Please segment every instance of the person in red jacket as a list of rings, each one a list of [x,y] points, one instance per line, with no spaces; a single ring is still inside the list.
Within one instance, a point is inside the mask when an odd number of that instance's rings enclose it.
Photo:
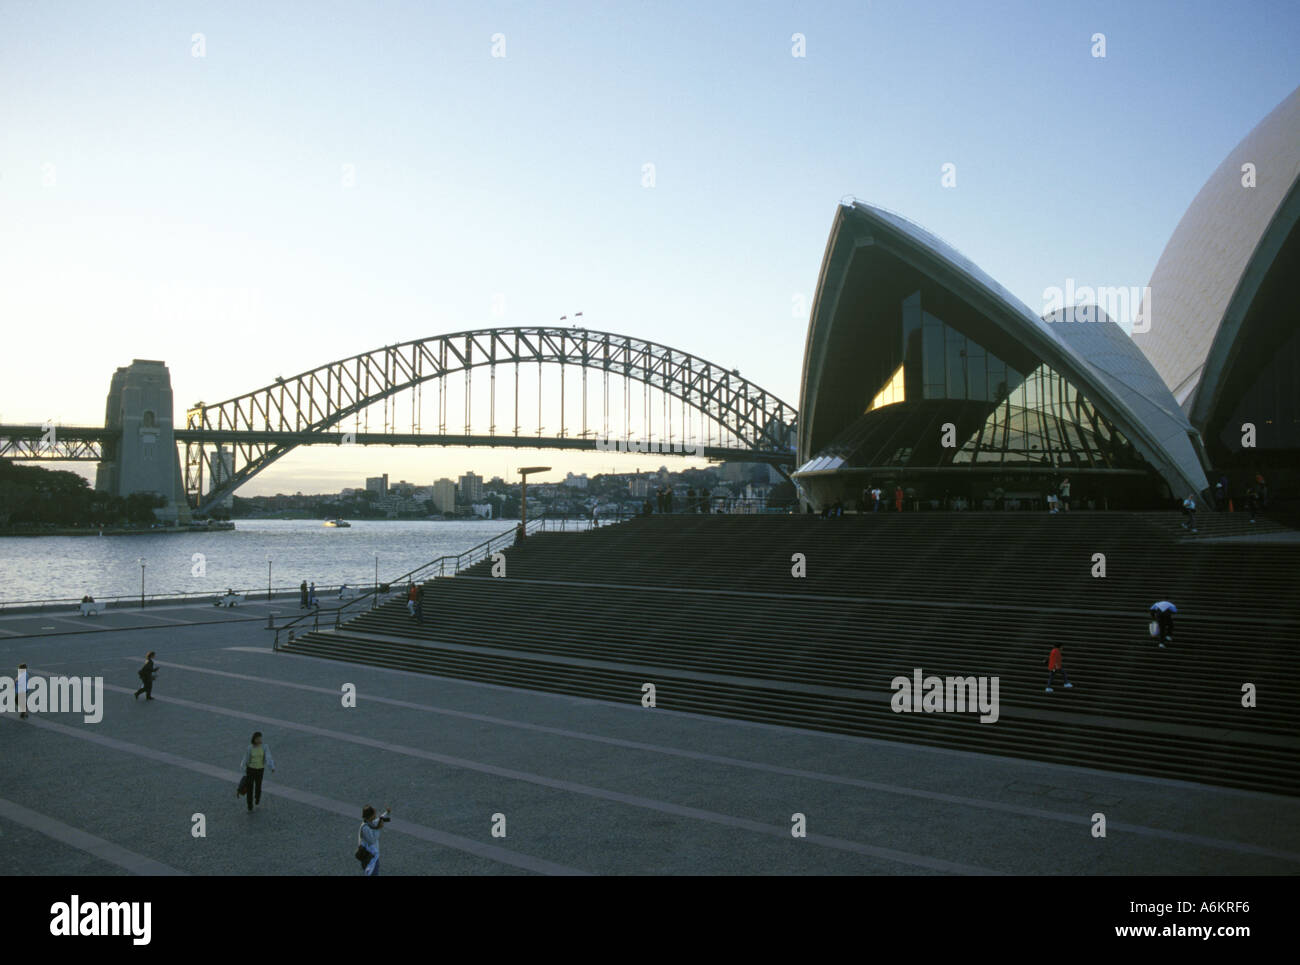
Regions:
[[[1055,646],[1050,652],[1047,662],[1049,669],[1049,677],[1046,692],[1052,694],[1055,674],[1059,671],[1062,675],[1065,688],[1073,688],[1063,665],[1063,653],[1061,647]]]
[[[903,506],[904,492],[901,485],[897,485],[894,494],[895,512],[903,512]]]

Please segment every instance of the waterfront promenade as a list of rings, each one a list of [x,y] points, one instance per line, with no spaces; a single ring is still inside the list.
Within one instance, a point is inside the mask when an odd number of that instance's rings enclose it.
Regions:
[[[106,710],[99,724],[84,724],[79,716],[0,716],[5,780],[0,802],[0,874],[355,874],[354,841],[362,804],[393,805],[395,819],[382,838],[384,874],[734,874],[1151,874],[1296,873],[1300,868],[1300,799],[793,729],[494,686],[271,652],[265,601],[230,610],[191,605],[112,611],[95,619],[45,614],[0,615],[0,668],[26,661],[34,673],[103,676]],[[240,756],[253,730],[263,730],[279,770],[267,775],[262,808],[250,815],[234,793]],[[145,651],[157,650],[160,670],[154,703],[131,699]],[[357,687],[357,706],[347,709],[340,698],[346,683]],[[1107,816],[1107,837],[1090,833],[1096,813]],[[791,836],[795,815],[804,815],[807,837]],[[206,837],[192,835],[196,814],[204,817]]]

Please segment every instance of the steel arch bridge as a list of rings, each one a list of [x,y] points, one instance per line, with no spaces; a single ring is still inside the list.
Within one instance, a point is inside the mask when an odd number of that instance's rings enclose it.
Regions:
[[[174,434],[185,445],[184,478],[189,504],[200,514],[297,446],[320,443],[486,445],[682,452],[684,448],[716,458],[745,458],[781,465],[792,464],[797,410],[737,373],[691,354],[645,339],[573,327],[504,327],[439,335],[388,346],[329,363],[216,404],[197,403],[187,411],[186,428]],[[538,365],[538,435],[520,435],[519,372],[524,364]],[[632,439],[630,384],[642,384],[645,430],[652,436],[651,389],[663,397],[664,411],[658,443]],[[543,367],[559,367],[559,434],[544,437],[541,424]],[[471,433],[471,375],[488,368],[490,423],[487,435]],[[514,367],[514,432],[496,433],[498,366]],[[462,372],[465,385],[465,434],[448,435],[445,419],[447,379]],[[581,368],[581,430],[568,434],[565,419],[565,375],[568,365]],[[420,389],[427,382],[439,383],[439,426],[436,434],[422,432]],[[390,406],[396,426],[396,395],[411,391],[412,433],[390,431]],[[602,406],[600,428],[588,424],[588,373],[600,375]],[[622,433],[610,426],[610,377],[623,382]],[[378,403],[384,404],[384,433],[360,431],[360,416]],[[687,409],[699,415],[705,437],[687,440]],[[679,403],[681,434],[675,439],[670,399]],[[358,420],[353,432],[340,429],[350,416]]]

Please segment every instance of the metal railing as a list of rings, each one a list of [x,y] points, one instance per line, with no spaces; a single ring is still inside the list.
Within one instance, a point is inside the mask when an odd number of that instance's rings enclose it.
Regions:
[[[215,603],[227,595],[221,590],[208,589],[199,591],[187,591],[114,594],[94,597],[94,604],[103,609],[134,609],[171,603],[178,604]],[[0,612],[63,610],[77,612],[82,602],[80,597],[0,600]],[[234,587],[234,593],[250,603],[299,598],[301,593],[300,584],[268,588],[264,586],[243,589]],[[529,532],[579,530],[591,526],[590,520],[585,518],[566,519],[543,515],[529,521]],[[341,583],[337,584],[318,584],[315,591],[319,603],[329,598],[336,600],[341,588],[350,587],[369,600],[374,588],[362,590],[366,583]],[[462,557],[481,552],[483,547],[493,543],[494,550],[514,539],[517,526],[458,555]],[[454,560],[458,557],[441,557],[389,582],[399,582],[442,561]],[[354,598],[347,601],[345,608],[356,602]],[[611,520],[600,519],[601,525]],[[460,566],[469,565],[462,559]]]
[[[710,496],[705,507],[705,500],[699,497],[694,500],[680,492],[674,492],[671,508],[665,511],[659,509],[654,496],[648,497],[654,511],[650,515],[739,515],[784,514],[797,510],[797,500],[790,498],[773,500],[766,497],[750,497]],[[646,515],[644,509],[631,515]]]
[[[281,632],[288,631],[291,638],[295,629],[310,620],[312,630],[320,629],[322,611],[328,625],[329,615],[333,615],[333,625],[335,629],[341,625],[343,613],[364,601],[369,601],[371,609],[378,608],[382,598],[392,598],[394,586],[405,585],[455,575],[462,570],[489,558],[494,553],[515,545],[519,538],[520,524],[510,530],[482,542],[460,553],[443,555],[389,581],[380,583],[337,608],[325,609],[318,606],[310,614],[305,614],[278,626],[269,621],[268,628],[276,630],[272,650],[279,650]],[[526,527],[525,536],[548,531],[579,531],[592,527],[591,519],[569,519],[543,515],[530,520]]]
[[[220,591],[209,589],[197,591],[141,593],[120,594],[95,597],[93,603],[106,609],[140,609],[142,598],[145,604],[188,603],[214,601],[226,595]],[[7,611],[29,610],[40,611],[63,608],[76,610],[81,604],[81,599],[68,597],[31,600],[0,600],[0,612]],[[249,602],[267,599],[267,590],[264,586],[252,589],[235,590],[236,594],[244,597]],[[297,597],[300,593],[300,587],[295,585],[286,587],[273,587],[271,591],[272,597]],[[337,592],[343,584],[336,585],[330,584],[317,586],[317,594]]]

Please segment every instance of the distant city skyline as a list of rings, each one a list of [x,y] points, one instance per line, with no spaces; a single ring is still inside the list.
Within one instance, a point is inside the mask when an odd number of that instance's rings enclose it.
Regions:
[[[656,340],[722,364],[796,405],[807,318],[836,202],[849,195],[882,204],[943,237],[1035,310],[1053,287],[1144,287],[1182,212],[1225,155],[1300,79],[1293,50],[1300,12],[1294,3],[1100,2],[1083,10],[1021,1],[990,8],[953,2],[663,5],[605,9],[577,3],[430,8],[400,3],[125,7],[9,5],[0,18],[0,315],[6,366],[0,421],[98,423],[113,370],[135,358],[164,359],[170,367],[179,425],[189,402],[227,398],[334,359],[415,337],[496,325],[548,325],[581,311],[588,327]],[[387,470],[394,478],[453,478],[470,465],[487,479],[538,463],[555,467],[545,476],[706,464],[676,457],[528,450],[298,448],[238,491],[247,496],[334,487]],[[94,464],[50,464],[90,476]]]

